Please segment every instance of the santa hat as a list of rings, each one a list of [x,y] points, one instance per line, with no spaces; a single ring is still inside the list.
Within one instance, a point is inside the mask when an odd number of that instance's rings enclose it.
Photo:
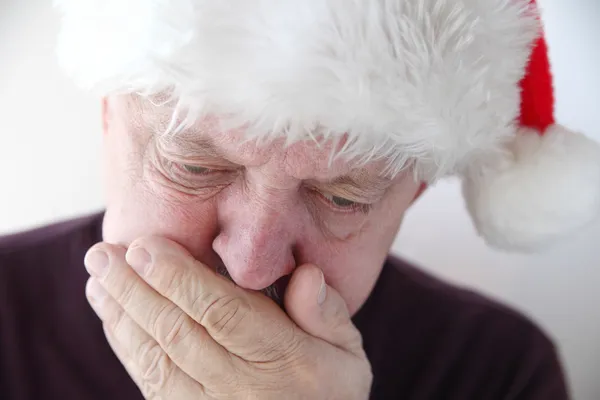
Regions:
[[[410,167],[417,178],[429,184],[444,176],[457,175],[463,179],[465,199],[478,231],[490,244],[503,249],[527,250],[551,243],[585,226],[600,212],[600,147],[589,139],[554,122],[551,72],[537,7],[531,0],[176,0],[56,0],[64,16],[58,50],[63,69],[83,88],[96,90],[99,94],[136,93],[144,97],[169,92],[183,114],[183,126],[207,115],[219,115],[222,122],[242,127],[250,139],[266,140],[285,137],[289,143],[309,138],[345,140],[338,154],[360,163],[375,159],[386,160],[391,174]]]

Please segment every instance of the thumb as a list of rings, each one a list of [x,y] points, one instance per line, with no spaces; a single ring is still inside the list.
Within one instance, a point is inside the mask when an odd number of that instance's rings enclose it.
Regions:
[[[316,266],[308,264],[298,267],[295,271],[286,290],[284,301],[287,313],[298,326],[308,333],[342,349],[346,350],[358,355],[363,354],[361,335],[357,328],[353,325],[345,302],[338,292],[326,284],[322,271]]]

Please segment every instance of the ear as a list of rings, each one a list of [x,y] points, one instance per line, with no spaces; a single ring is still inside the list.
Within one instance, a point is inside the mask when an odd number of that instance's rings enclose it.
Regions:
[[[415,203],[423,194],[427,189],[428,187],[427,183],[423,182],[422,182],[414,198],[411,203],[411,205]]]

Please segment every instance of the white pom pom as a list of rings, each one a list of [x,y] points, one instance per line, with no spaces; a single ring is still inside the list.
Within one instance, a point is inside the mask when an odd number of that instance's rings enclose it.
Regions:
[[[518,133],[513,144],[511,158],[501,160],[502,167],[495,171],[488,171],[478,176],[468,175],[463,182],[463,190],[467,206],[478,231],[491,246],[504,250],[523,251],[538,250],[585,226],[600,214],[600,145],[581,134],[573,132],[559,125],[553,125],[542,137],[536,132],[526,129]]]

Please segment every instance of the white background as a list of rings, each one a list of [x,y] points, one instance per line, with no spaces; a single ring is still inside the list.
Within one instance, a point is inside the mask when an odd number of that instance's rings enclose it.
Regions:
[[[102,208],[102,190],[100,176],[100,140],[99,101],[77,91],[57,70],[53,53],[58,21],[49,0],[0,0],[0,234],[23,229]],[[531,316],[548,331],[558,344],[565,363],[575,399],[587,400],[600,399],[600,239],[600,222],[573,239],[541,255],[519,256],[497,253],[486,247],[477,237],[466,214],[458,185],[451,180],[432,188],[410,212],[393,249],[442,277],[477,289],[506,302]],[[560,122],[600,140],[600,46],[597,40],[600,35],[600,0],[538,0],[544,9],[543,17],[551,50],[557,97],[557,116]]]

